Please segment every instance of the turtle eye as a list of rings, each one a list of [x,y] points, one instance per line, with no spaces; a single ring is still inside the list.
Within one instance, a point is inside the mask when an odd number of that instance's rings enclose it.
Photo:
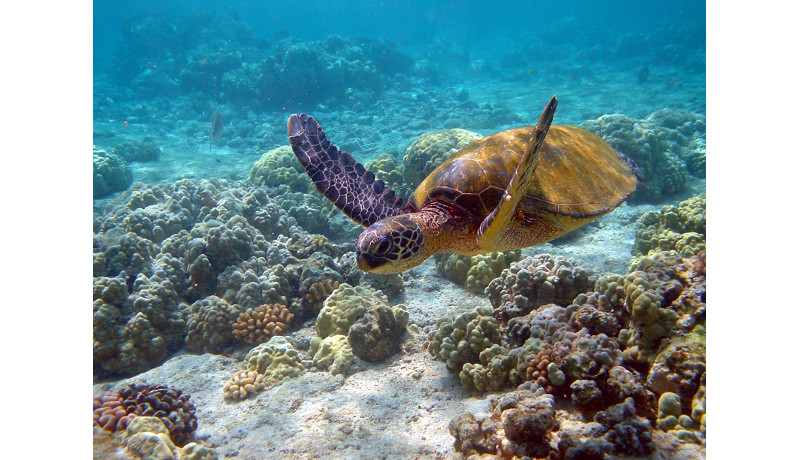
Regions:
[[[382,237],[378,243],[373,245],[373,252],[376,254],[383,254],[387,253],[390,247],[390,243],[388,239]]]

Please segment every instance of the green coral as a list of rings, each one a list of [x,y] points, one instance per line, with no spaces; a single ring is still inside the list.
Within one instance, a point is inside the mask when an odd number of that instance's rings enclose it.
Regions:
[[[512,250],[508,251],[468,256],[451,253],[441,253],[434,256],[436,263],[437,270],[448,278],[463,284],[469,291],[482,294],[491,281],[496,278],[513,262],[520,260],[521,256],[521,250]]]
[[[448,370],[453,373],[458,373],[462,370],[462,366],[467,363],[478,363],[480,359],[480,353],[493,345],[502,343],[497,321],[492,315],[492,310],[487,307],[478,307],[453,317],[443,318],[437,322],[436,329],[429,334],[429,352],[444,359]]]
[[[274,336],[270,340],[255,347],[249,351],[245,358],[245,361],[247,370],[252,370],[264,375],[263,383],[268,384],[276,384],[287,378],[294,378],[301,374],[305,369],[301,361],[301,357],[298,351],[286,337],[282,336]]]
[[[250,171],[248,181],[253,184],[258,185],[265,185],[273,187],[277,187],[281,185],[288,185],[292,191],[306,192],[311,190],[311,182],[301,165],[297,160],[290,146],[282,146],[264,153],[261,157],[252,167]]]
[[[619,337],[620,343],[627,346],[622,355],[627,362],[640,362],[652,364],[655,359],[655,352],[661,339],[666,338],[675,326],[677,318],[676,312],[667,308],[662,308],[663,297],[656,292],[662,282],[644,272],[636,271],[625,276],[623,285],[625,293],[624,302],[625,309],[630,316],[630,328],[620,330]]]
[[[318,315],[315,327],[317,334],[321,339],[333,335],[347,335],[349,329],[368,309],[388,304],[388,300],[382,292],[367,287],[359,286],[354,287],[346,283],[342,283],[323,303],[323,307]]]
[[[132,184],[133,178],[130,168],[125,160],[121,157],[113,153],[109,153],[101,149],[94,148],[93,153],[93,198],[102,198],[114,192],[125,190]]]
[[[440,164],[464,147],[482,138],[480,134],[461,129],[431,131],[424,133],[407,149],[403,159],[404,167],[404,180],[410,187],[415,188]]]
[[[314,365],[321,369],[326,369],[333,375],[345,375],[353,370],[355,362],[353,352],[346,335],[335,334],[322,338],[318,336],[311,338],[310,351]]]
[[[402,335],[408,322],[408,313],[403,305],[392,307],[384,305],[378,305],[365,312],[363,316],[350,327],[347,337],[355,355],[367,361],[377,362],[387,358],[393,354],[398,347]]]
[[[701,174],[698,169],[704,166],[704,154],[701,162],[697,154],[687,153],[687,149],[691,149],[690,145],[699,145],[680,135],[677,129],[661,126],[665,117],[655,114],[641,121],[624,115],[612,114],[585,122],[581,127],[601,137],[613,147],[634,160],[646,179],[628,199],[633,202],[656,202],[667,196],[683,191],[688,184],[689,174],[686,158],[691,158],[694,172]],[[705,133],[704,124],[702,133],[696,133],[696,137],[704,139]]]
[[[510,376],[519,364],[514,356],[510,355],[508,349],[497,344],[495,344],[490,347],[483,350],[479,356],[480,363],[465,363],[459,375],[462,386],[466,391],[476,392],[499,391],[505,388],[509,382]]]
[[[676,250],[684,257],[689,258],[705,248],[706,218],[706,198],[704,194],[680,202],[677,206],[669,205],[665,206],[659,211],[653,211],[643,214],[637,226],[633,252],[637,256],[650,255],[658,251]]]

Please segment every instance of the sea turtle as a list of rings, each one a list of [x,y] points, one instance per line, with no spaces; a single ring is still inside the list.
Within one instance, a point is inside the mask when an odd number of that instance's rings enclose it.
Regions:
[[[318,190],[355,222],[367,228],[356,241],[356,262],[361,270],[380,273],[397,273],[416,266],[435,253],[448,251],[469,255],[523,248],[547,242],[615,209],[636,187],[640,176],[634,163],[591,132],[572,126],[551,126],[558,100],[554,96],[544,109],[537,125],[508,130],[484,138],[466,146],[431,172],[415,190],[406,205],[351,156],[332,145],[315,119],[305,114],[292,114],[288,121],[288,134],[294,152]]]

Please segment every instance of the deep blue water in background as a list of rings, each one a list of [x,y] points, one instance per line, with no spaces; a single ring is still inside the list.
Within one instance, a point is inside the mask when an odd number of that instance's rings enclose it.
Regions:
[[[285,124],[290,113],[305,112],[319,118],[332,140],[364,162],[387,152],[400,159],[408,146],[424,131],[462,127],[484,135],[535,122],[549,96],[559,96],[558,124],[579,125],[607,114],[623,114],[640,120],[659,110],[684,111],[704,119],[706,107],[705,4],[701,1],[648,2],[632,1],[381,2],[358,0],[338,2],[230,1],[94,1],[94,145],[110,151],[125,141],[146,139],[160,146],[164,154],[158,163],[131,166],[135,181],[154,183],[189,177],[243,179],[260,154],[287,143]],[[209,153],[208,124],[216,110],[225,115],[225,134],[216,142],[213,165],[204,159]]]
[[[438,39],[448,40],[469,51],[490,53],[500,51],[514,41],[541,37],[550,46],[577,40],[600,41],[627,33],[646,33],[655,29],[670,27],[676,30],[687,27],[686,35],[671,37],[673,42],[705,49],[705,1],[679,0],[669,2],[568,0],[546,1],[457,1],[439,2],[417,1],[383,2],[368,0],[353,0],[336,2],[254,1],[216,1],[94,0],[94,61],[96,70],[103,70],[121,39],[121,28],[130,16],[141,13],[177,14],[195,10],[205,10],[217,15],[228,16],[235,14],[260,37],[269,39],[282,30],[303,40],[320,40],[331,34],[338,34],[345,37],[366,36],[392,39],[401,47],[419,47]],[[554,26],[562,33],[556,36],[542,34],[542,29]]]

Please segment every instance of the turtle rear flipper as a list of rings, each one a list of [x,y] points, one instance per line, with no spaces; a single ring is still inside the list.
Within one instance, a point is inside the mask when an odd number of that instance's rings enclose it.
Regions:
[[[313,117],[305,114],[295,114],[290,116],[287,126],[290,141],[293,151],[317,189],[336,206],[355,222],[366,227],[377,221],[387,217],[404,213],[403,199],[395,196],[394,191],[385,187],[383,181],[375,179],[374,174],[366,169],[349,154],[340,150],[330,143],[320,126]]]
[[[502,241],[510,229],[510,224],[514,217],[517,208],[532,182],[539,157],[539,151],[551,126],[557,106],[557,98],[553,96],[544,109],[537,125],[534,129],[524,154],[502,197],[494,210],[481,223],[477,236],[478,247],[487,250],[503,247]]]

